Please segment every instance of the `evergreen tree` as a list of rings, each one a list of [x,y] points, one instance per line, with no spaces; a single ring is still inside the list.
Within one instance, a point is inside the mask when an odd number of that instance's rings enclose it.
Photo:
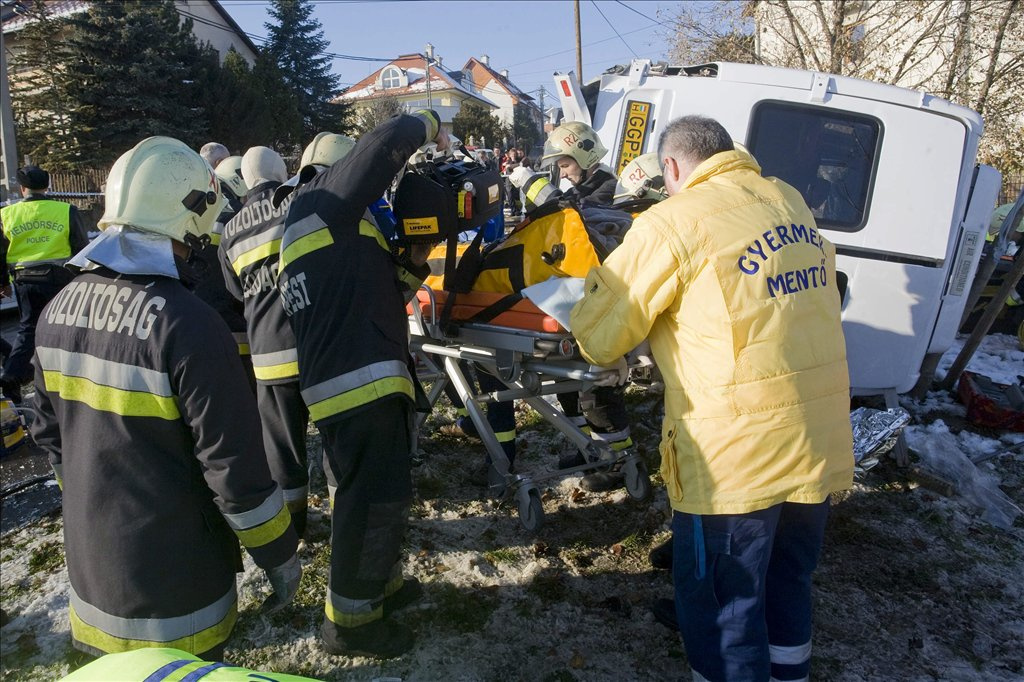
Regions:
[[[196,86],[192,65],[200,60],[201,50],[193,39],[191,20],[182,22],[172,0],[127,0],[123,2],[102,2],[93,4],[87,12],[70,20],[72,28],[66,42],[71,55],[57,79],[57,88],[67,93],[70,104],[66,119],[76,141],[75,160],[82,165],[97,167],[108,165],[121,154],[146,137],[160,135],[175,137],[194,147],[204,143],[206,125],[203,115],[203,95]]]
[[[321,131],[343,133],[347,131],[348,105],[330,102],[338,93],[339,76],[331,73],[331,59],[325,53],[329,43],[325,37],[320,22],[312,17],[313,7],[311,0],[273,0],[268,12],[277,22],[264,24],[269,36],[267,51],[280,70],[285,86],[296,97],[302,121],[303,139],[307,141]]]
[[[10,65],[12,109],[15,121],[20,155],[29,157],[32,161],[53,170],[66,170],[73,164],[76,144],[68,125],[68,112],[70,105],[67,92],[56,83],[68,57],[68,50],[61,36],[69,27],[65,20],[51,18],[41,0],[36,0],[26,9],[36,20],[23,28],[19,37],[25,48],[12,56]]]
[[[487,145],[496,146],[505,138],[510,137],[510,132],[507,127],[502,125],[498,119],[493,116],[487,108],[473,102],[466,101],[462,105],[458,114],[454,116],[452,121],[453,135],[464,141],[468,141],[471,135],[476,141],[483,140]]]
[[[512,124],[513,137],[517,146],[524,150],[529,150],[541,140],[541,133],[537,120],[532,116],[530,108],[521,103],[516,105],[513,111],[513,126]]]
[[[219,62],[219,53],[206,45],[201,51],[196,81],[200,92],[205,92],[204,104],[208,126],[205,139],[219,141],[234,153],[241,154],[251,146],[260,145],[275,147],[281,146],[281,136],[277,134],[277,115],[281,109],[287,114],[290,105],[292,127],[297,128],[297,112],[294,101],[286,97],[269,98],[264,95],[263,83],[241,54],[231,48],[225,56],[223,66]],[[281,93],[281,84],[279,79],[275,88],[266,88]]]
[[[265,49],[258,56],[252,70],[253,83],[265,107],[269,110],[271,125],[267,132],[267,139],[273,141],[263,143],[276,149],[284,154],[290,149],[301,148],[304,137],[303,121],[299,109],[299,98],[286,86],[281,72],[272,56]]]

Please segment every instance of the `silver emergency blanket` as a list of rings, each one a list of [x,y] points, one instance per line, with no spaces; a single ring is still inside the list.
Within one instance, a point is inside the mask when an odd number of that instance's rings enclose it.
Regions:
[[[170,238],[142,232],[120,225],[114,225],[105,229],[80,252],[68,261],[68,265],[87,271],[102,266],[123,274],[148,275],[161,275],[178,279],[179,275],[175,262]]]
[[[863,473],[879,463],[881,456],[888,452],[895,445],[903,427],[910,421],[911,415],[901,407],[884,410],[862,407],[852,411],[850,417],[853,434],[855,473]]]

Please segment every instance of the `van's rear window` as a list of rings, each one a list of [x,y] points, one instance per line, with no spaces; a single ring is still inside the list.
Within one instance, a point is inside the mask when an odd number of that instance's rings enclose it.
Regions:
[[[763,175],[778,177],[801,192],[820,227],[846,231],[858,231],[866,222],[881,133],[880,123],[874,118],[814,106],[777,102],[765,102],[758,105],[754,113],[748,147],[761,166]]]

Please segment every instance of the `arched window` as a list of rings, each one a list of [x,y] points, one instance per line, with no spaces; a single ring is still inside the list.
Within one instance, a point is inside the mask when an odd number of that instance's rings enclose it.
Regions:
[[[380,78],[382,89],[389,89],[401,87],[401,82],[402,78],[401,71],[396,67],[391,66],[384,69],[381,74]]]

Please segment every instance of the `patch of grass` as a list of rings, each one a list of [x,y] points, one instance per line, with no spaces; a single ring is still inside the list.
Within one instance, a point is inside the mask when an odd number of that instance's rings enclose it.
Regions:
[[[551,603],[565,600],[568,594],[568,588],[566,587],[564,577],[554,571],[546,571],[534,577],[534,578],[526,587],[527,593],[536,597],[542,603]]]
[[[644,532],[634,532],[629,535],[620,542],[625,552],[636,552],[648,548],[651,544],[649,535]]]
[[[29,567],[33,573],[43,572],[48,573],[56,571],[63,565],[65,560],[63,547],[63,543],[54,541],[47,541],[34,550],[33,550],[29,558]]]
[[[506,564],[513,566],[519,565],[521,559],[520,555],[514,550],[510,548],[500,548],[490,551],[484,552],[484,558],[493,565]]]
[[[424,476],[417,479],[415,486],[419,495],[426,499],[431,499],[439,497],[446,491],[446,485],[442,480],[436,477],[430,476]]]
[[[29,593],[29,589],[25,580],[21,580],[7,585],[0,589],[0,602],[7,604]]]
[[[448,627],[462,633],[477,632],[484,628],[498,605],[498,599],[481,591],[463,591],[453,585],[445,583],[436,585],[431,591],[432,600],[437,604],[439,618],[436,624]]]

